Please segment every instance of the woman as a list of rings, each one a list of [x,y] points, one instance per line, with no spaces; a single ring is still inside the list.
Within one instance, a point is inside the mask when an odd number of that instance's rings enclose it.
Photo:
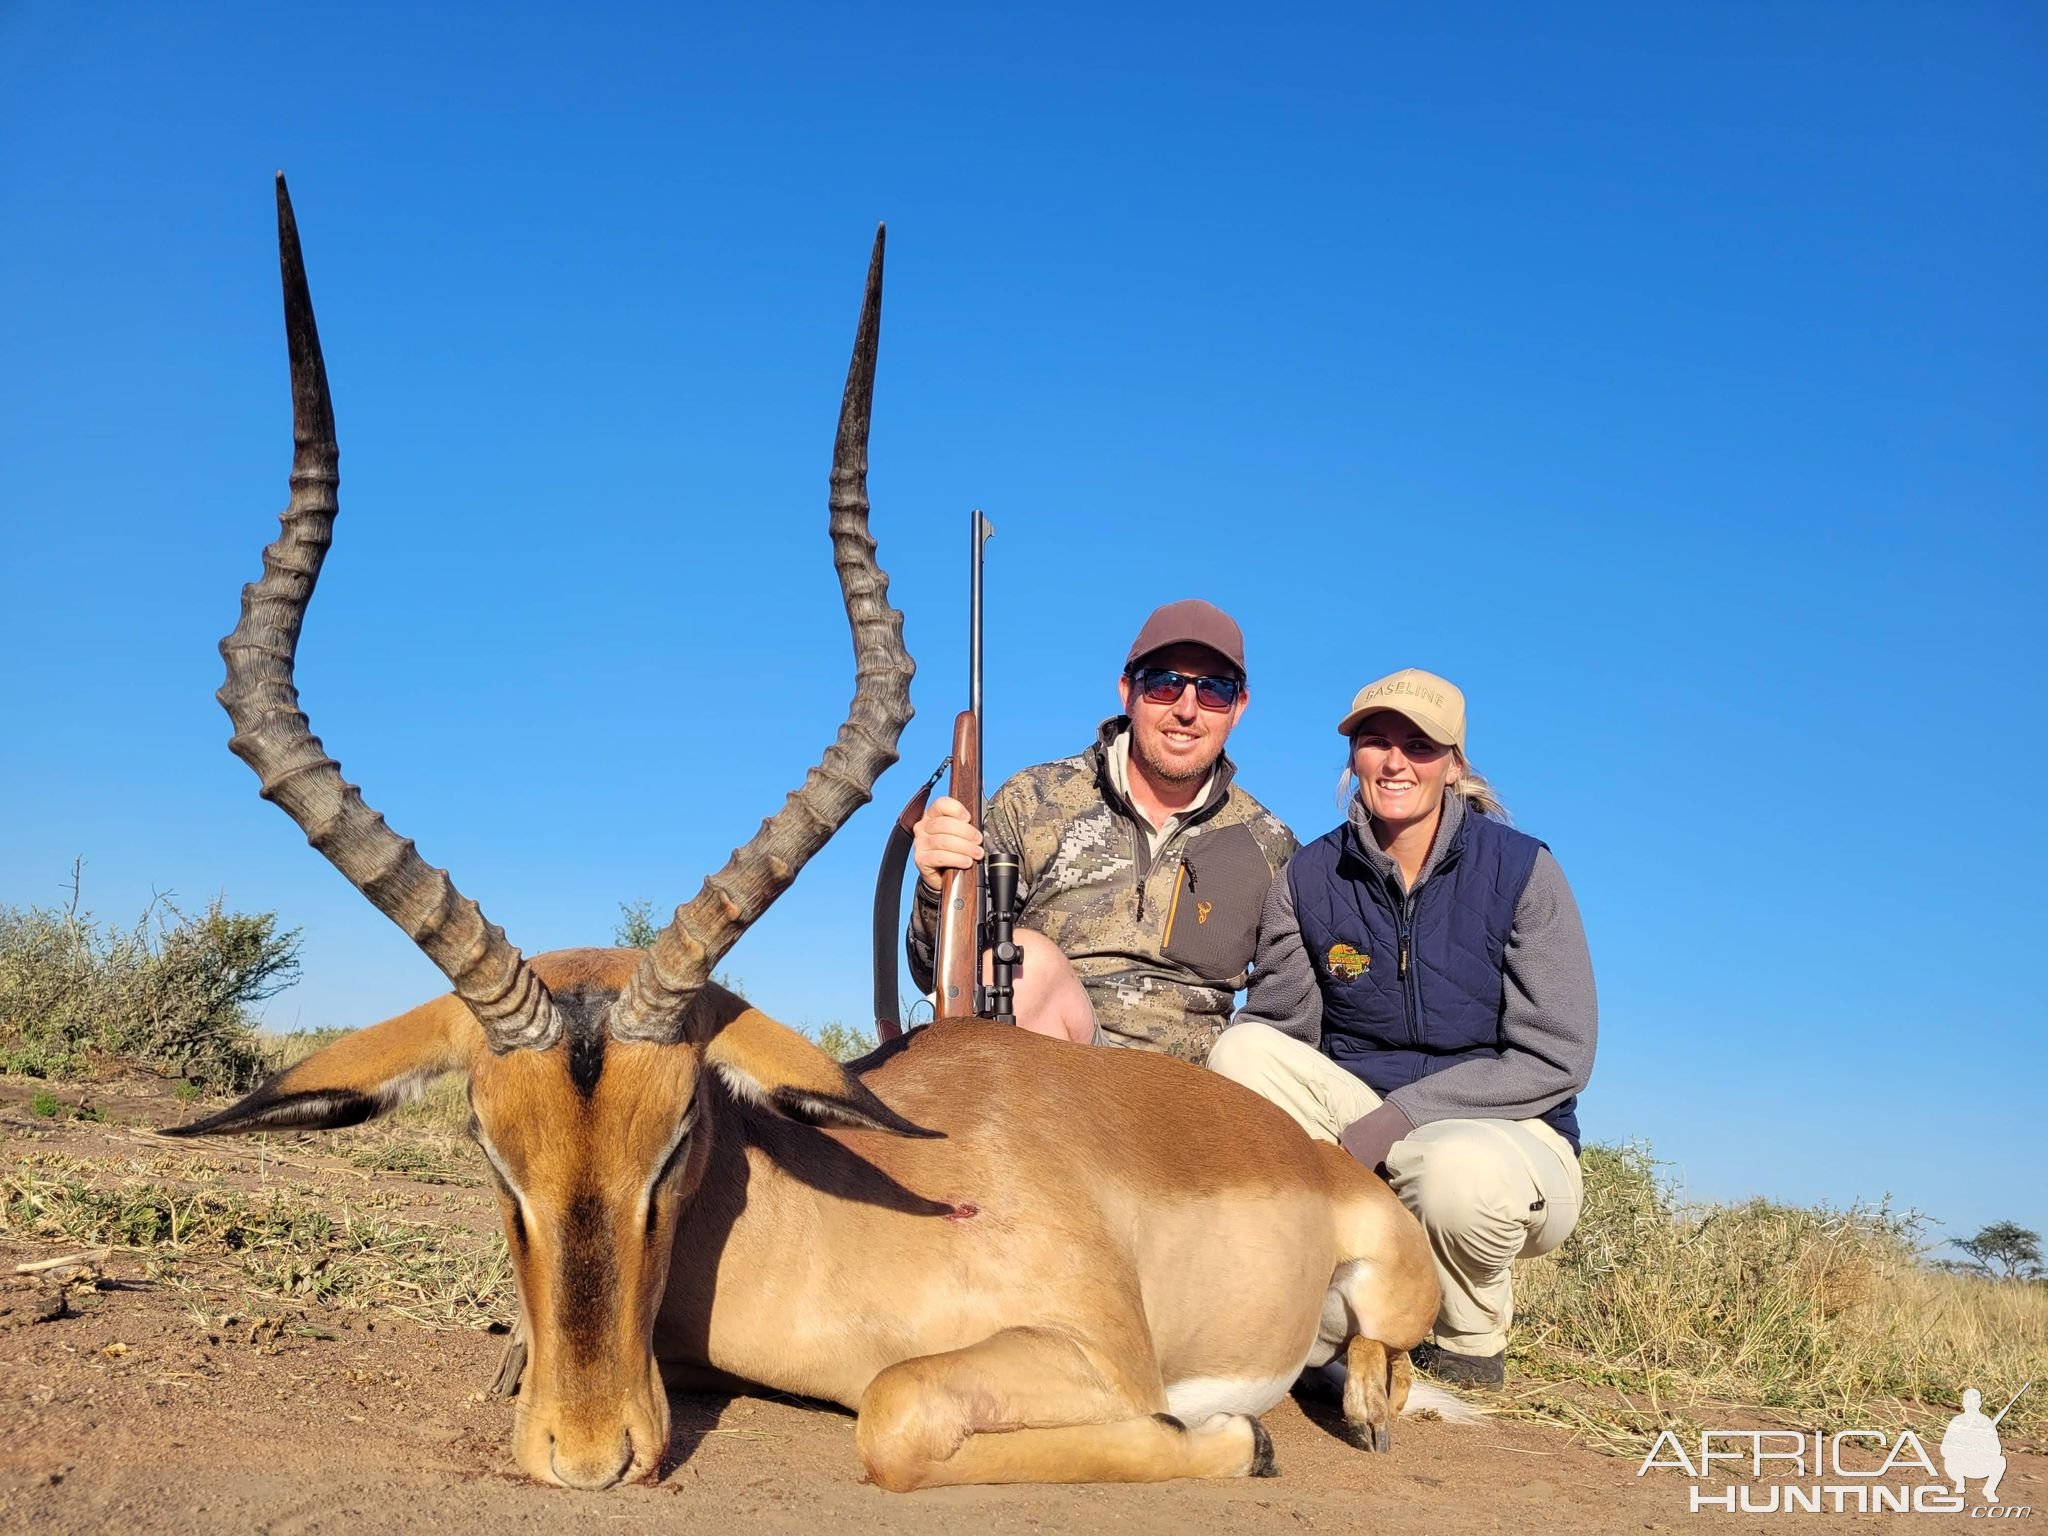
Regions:
[[[1511,1262],[1558,1247],[1576,1223],[1582,1198],[1575,1099],[1588,1080],[1595,1048],[1596,1000],[1583,929],[1568,885],[1545,845],[1507,825],[1504,810],[1467,760],[1464,696],[1452,683],[1408,668],[1361,689],[1337,728],[1351,743],[1345,783],[1356,777],[1344,824],[1295,855],[1268,894],[1247,1003],[1213,1049],[1208,1065],[1279,1104],[1315,1138],[1337,1142],[1385,1178],[1430,1235],[1444,1297],[1432,1342],[1417,1352],[1417,1362],[1442,1380],[1498,1387],[1512,1314]]]

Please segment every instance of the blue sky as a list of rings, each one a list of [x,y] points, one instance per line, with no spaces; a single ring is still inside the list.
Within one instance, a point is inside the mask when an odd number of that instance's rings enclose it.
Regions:
[[[890,267],[873,450],[874,526],[920,668],[902,766],[727,962],[759,1003],[795,1023],[865,1022],[867,897],[888,818],[940,756],[965,687],[965,509],[990,511],[989,758],[996,772],[1077,749],[1112,706],[1116,664],[1152,604],[1196,593],[1235,612],[1249,634],[1253,704],[1232,745],[1245,784],[1307,836],[1334,824],[1335,718],[1366,679],[1414,663],[1468,690],[1475,761],[1568,871],[1587,918],[1603,1000],[1602,1056],[1582,1116],[1595,1139],[1648,1138],[1699,1196],[1847,1200],[1890,1194],[1962,1232],[2004,1216],[2048,1231],[2039,935],[2048,918],[2042,614],[2048,25],[2033,5],[1395,6],[53,6],[0,3],[0,722],[0,903],[57,902],[74,855],[101,916],[130,919],[157,890],[279,912],[306,931],[305,980],[270,1006],[279,1025],[367,1023],[438,990],[436,972],[316,856],[226,750],[216,651],[283,501],[290,449],[269,176],[291,176],[341,424],[343,514],[298,667],[313,725],[368,797],[530,951],[607,939],[623,900],[681,901],[797,782],[841,718],[851,667],[823,530],[830,433],[873,222],[890,222]]]

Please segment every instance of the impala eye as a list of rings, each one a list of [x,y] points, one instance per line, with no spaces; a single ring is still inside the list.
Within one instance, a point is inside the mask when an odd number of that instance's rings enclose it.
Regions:
[[[659,1192],[680,1168],[691,1142],[695,1113],[693,1104],[679,1129],[674,1143],[660,1167],[649,1182],[643,1220],[643,1230],[651,1238],[655,1230],[656,1216],[655,1199]]]
[[[653,1180],[653,1186],[658,1189],[677,1171],[690,1144],[690,1133],[685,1129]]]
[[[472,1112],[465,1130],[483,1154],[486,1167],[492,1181],[511,1208],[511,1227],[513,1235],[522,1248],[528,1243],[528,1237],[523,1215],[523,1203],[498,1161],[493,1150],[483,1137],[478,1117]]]
[[[527,1244],[528,1238],[523,1215],[523,1205],[517,1194],[496,1164],[495,1160],[487,1155],[486,1161],[492,1180],[510,1207],[512,1235],[523,1249]]]

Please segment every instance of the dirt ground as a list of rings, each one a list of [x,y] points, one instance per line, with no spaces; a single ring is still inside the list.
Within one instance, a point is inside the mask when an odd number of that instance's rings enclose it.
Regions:
[[[952,1489],[891,1496],[863,1483],[847,1413],[778,1397],[674,1395],[670,1454],[659,1483],[585,1495],[543,1488],[517,1475],[509,1454],[512,1403],[487,1395],[504,1340],[475,1328],[429,1328],[385,1310],[306,1304],[252,1295],[224,1275],[218,1285],[167,1282],[140,1250],[116,1247],[98,1277],[65,1288],[63,1315],[45,1319],[58,1289],[46,1276],[15,1276],[15,1266],[65,1254],[66,1245],[0,1236],[0,1532],[382,1533],[441,1528],[562,1534],[635,1526],[744,1536],[759,1532],[1128,1532],[1135,1536],[1185,1536],[1197,1532],[1628,1532],[1719,1527],[1821,1530],[1890,1528],[1892,1515],[1689,1513],[1686,1479],[1668,1471],[1636,1476],[1646,1446],[1626,1458],[1600,1452],[1544,1425],[1503,1417],[1477,1425],[1402,1421],[1389,1457],[1366,1456],[1339,1439],[1322,1407],[1287,1401],[1267,1416],[1281,1474],[1271,1479],[1161,1485]],[[204,1147],[223,1185],[247,1188],[282,1175],[416,1217],[481,1232],[494,1218],[482,1188],[359,1167],[327,1141],[307,1138],[279,1151],[227,1140]],[[196,1144],[155,1141],[147,1132],[189,1114],[159,1089],[104,1093],[98,1123],[69,1118],[74,1089],[55,1118],[29,1113],[29,1084],[0,1081],[0,1170],[38,1154],[115,1162]],[[2048,1536],[2048,1458],[2010,1448],[2004,1509]],[[1916,1514],[1904,1529],[1959,1524],[1971,1516]]]

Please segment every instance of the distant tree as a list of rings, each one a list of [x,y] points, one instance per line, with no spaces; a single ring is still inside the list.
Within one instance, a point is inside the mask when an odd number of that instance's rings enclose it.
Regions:
[[[651,902],[643,899],[632,902],[619,904],[620,920],[615,927],[613,937],[615,944],[620,947],[643,949],[652,946],[660,931],[660,926],[653,919]]]
[[[1969,1256],[1968,1268],[1985,1275],[2007,1280],[2034,1278],[2043,1274],[2039,1234],[2010,1221],[1999,1221],[1986,1226],[1971,1238],[1953,1240],[1953,1245]]]
[[[614,944],[620,947],[645,949],[651,947],[659,936],[663,926],[654,920],[651,901],[643,900],[619,904],[620,920],[615,926],[613,937]],[[743,994],[745,985],[743,980],[728,972],[714,972],[713,982],[736,994]]]
[[[813,1036],[814,1040],[823,1051],[837,1061],[845,1062],[857,1059],[876,1049],[876,1039],[866,1032],[855,1029],[835,1020],[818,1027]]]

